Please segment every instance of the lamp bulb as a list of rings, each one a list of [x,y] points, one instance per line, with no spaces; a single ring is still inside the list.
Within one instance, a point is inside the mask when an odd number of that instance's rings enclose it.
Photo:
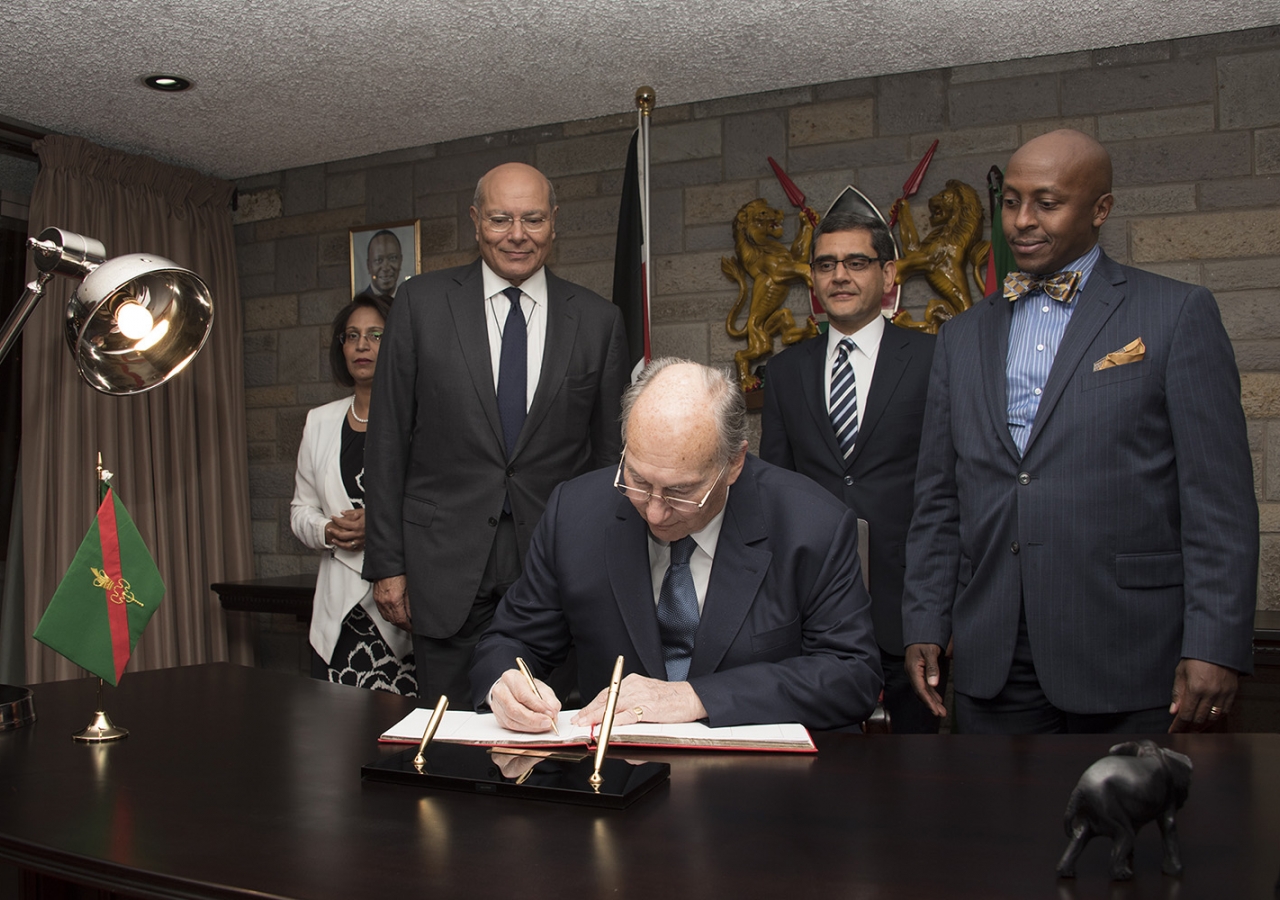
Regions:
[[[153,326],[153,318],[151,314],[145,307],[138,303],[130,301],[122,304],[116,311],[116,323],[121,334],[132,340],[138,340],[149,334]]]

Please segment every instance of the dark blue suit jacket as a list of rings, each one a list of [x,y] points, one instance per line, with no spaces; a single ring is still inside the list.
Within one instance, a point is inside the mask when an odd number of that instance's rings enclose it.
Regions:
[[[941,328],[933,365],[917,481],[916,508],[908,542],[904,611],[905,641],[944,645],[955,635],[953,679],[958,692],[985,699],[998,694],[1008,675],[1022,602],[1037,673],[1048,700],[1065,711],[1080,713],[1131,711],[1168,705],[1176,666],[1186,656],[1249,672],[1258,558],[1258,519],[1238,371],[1215,301],[1207,290],[1117,264],[1103,255],[1083,290],[1053,363],[1025,451],[1021,459],[1007,427],[1006,364],[1012,304],[997,296],[988,297]],[[1093,363],[1140,337],[1146,348],[1143,360],[1094,372]]]
[[[856,551],[856,518],[812,481],[748,456],[742,474],[730,490],[688,678],[707,711],[711,726],[796,721],[816,730],[844,727],[864,720],[873,709],[881,686],[881,673]],[[471,674],[476,706],[483,707],[489,687],[522,655],[541,676],[563,661],[571,642],[577,649],[581,694],[586,702],[607,686],[617,655],[625,656],[625,672],[666,679],[647,550],[647,526],[632,504],[612,488],[615,470],[609,467],[558,486],[536,530],[522,576],[503,597],[492,624],[477,647]]]
[[[838,446],[826,407],[825,387],[827,336],[807,340],[781,353],[767,364],[760,450],[761,459],[809,476],[868,522],[868,576],[877,642],[888,654],[903,655],[901,602],[905,563],[905,542],[912,511],[917,459],[935,337],[885,324],[869,393],[859,391],[860,423],[855,449],[846,461]]]

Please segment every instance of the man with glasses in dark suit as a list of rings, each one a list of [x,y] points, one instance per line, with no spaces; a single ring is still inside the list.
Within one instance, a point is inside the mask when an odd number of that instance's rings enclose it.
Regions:
[[[828,315],[829,333],[803,342],[781,353],[767,364],[760,450],[760,458],[811,477],[868,523],[867,570],[876,638],[885,679],[884,701],[894,733],[937,733],[939,721],[914,691],[905,670],[901,610],[907,532],[910,521],[926,394],[935,336],[896,327],[882,316],[882,297],[895,282],[895,245],[888,227],[878,219],[832,211],[815,230],[811,262],[814,293]]]
[[[880,668],[856,550],[856,516],[813,482],[747,455],[743,393],[721,371],[679,360],[658,360],[645,371],[623,398],[626,450],[617,466],[594,472],[557,487],[535,534],[523,575],[504,597],[491,627],[478,645],[471,680],[475,702],[491,706],[501,725],[519,731],[543,732],[560,709],[559,698],[543,683],[535,691],[515,666],[522,657],[539,677],[554,669],[574,645],[584,706],[576,724],[600,722],[615,658],[623,655],[626,676],[621,685],[616,723],[708,721],[711,726],[791,721],[822,730],[854,726],[872,711],[881,685]]]
[[[420,695],[432,703],[444,693],[456,709],[469,707],[467,671],[474,647],[504,592],[515,579],[548,496],[557,483],[615,461],[620,448],[618,420],[620,397],[628,379],[627,345],[621,315],[612,304],[585,288],[557,278],[545,266],[555,235],[556,202],[550,182],[531,166],[509,162],[481,177],[470,212],[481,258],[470,265],[416,276],[402,284],[386,326],[373,393],[366,453],[367,539],[363,577],[374,582],[374,597],[385,619],[412,631]]]

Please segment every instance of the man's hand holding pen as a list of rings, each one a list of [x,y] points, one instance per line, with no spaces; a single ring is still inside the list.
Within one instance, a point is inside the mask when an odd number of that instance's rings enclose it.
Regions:
[[[507,730],[530,733],[552,732],[556,718],[562,706],[552,689],[542,681],[531,681],[518,669],[513,668],[506,671],[490,691],[490,705],[498,724]]]
[[[705,719],[708,714],[693,688],[686,681],[672,682],[650,678],[632,673],[621,681],[614,725],[620,726],[636,724],[641,722],[664,723],[684,723]],[[574,725],[595,725],[603,720],[608,693],[605,688],[572,719]]]

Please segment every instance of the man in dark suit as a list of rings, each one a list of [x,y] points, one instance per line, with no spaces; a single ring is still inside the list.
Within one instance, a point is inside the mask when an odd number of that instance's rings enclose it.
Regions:
[[[624,455],[620,464],[557,487],[536,532],[522,578],[508,592],[477,650],[471,679],[477,705],[487,700],[502,725],[519,731],[544,731],[561,704],[545,684],[539,697],[513,666],[523,656],[540,675],[558,664],[571,644],[577,648],[581,696],[593,699],[576,718],[577,725],[600,722],[615,658],[623,655],[626,674],[619,695],[616,723],[708,721],[711,726],[795,721],[819,730],[855,725],[873,709],[882,680],[856,551],[856,517],[809,480],[746,455],[744,397],[722,371],[678,360],[659,360],[646,369],[624,398]]]
[[[554,239],[556,205],[551,185],[535,168],[507,163],[481,178],[471,210],[481,259],[471,265],[414,277],[401,287],[386,326],[373,392],[365,458],[367,518],[364,578],[374,581],[374,596],[385,619],[412,631],[420,695],[431,701],[445,693],[456,708],[468,706],[467,672],[473,648],[506,588],[517,578],[529,540],[551,490],[562,481],[619,459],[619,400],[628,380],[627,347],[620,311],[591,291],[556,278],[543,266]]]
[[[934,682],[937,658],[953,636],[957,723],[966,732],[1150,732],[1201,728],[1229,711],[1240,672],[1249,673],[1258,558],[1258,520],[1237,369],[1214,299],[1208,291],[1114,263],[1097,246],[1098,231],[1112,209],[1110,158],[1100,143],[1077,131],[1057,131],[1029,141],[1012,156],[1004,179],[1003,228],[1020,271],[1009,274],[1004,296],[992,295],[942,327],[935,352],[908,547],[904,613],[907,665],[917,689],[940,716],[944,711]]]
[[[887,325],[881,311],[882,295],[895,279],[895,246],[888,228],[877,219],[837,212],[828,215],[815,230],[812,254],[813,289],[829,318],[828,335],[805,341],[780,354],[767,366],[760,449],[761,459],[812,477],[868,523],[868,572],[874,625],[885,680],[884,701],[895,733],[937,733],[938,720],[915,693],[904,669],[901,605],[906,535],[911,515],[917,457],[935,337]],[[837,427],[847,422],[843,444]]]

